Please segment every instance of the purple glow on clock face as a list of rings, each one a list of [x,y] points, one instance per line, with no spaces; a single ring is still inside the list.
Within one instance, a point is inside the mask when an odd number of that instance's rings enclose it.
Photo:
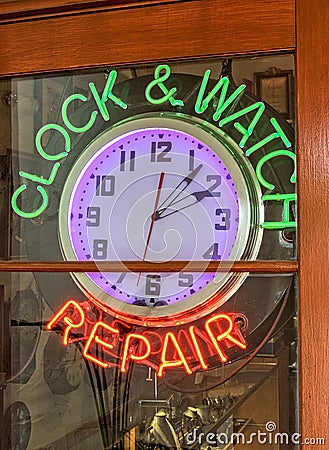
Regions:
[[[99,147],[86,160],[82,168],[72,183],[68,214],[68,230],[72,247],[77,260],[120,260],[170,261],[175,260],[226,260],[235,255],[240,218],[239,213],[240,206],[236,186],[237,171],[233,174],[224,162],[228,149],[219,141],[216,149],[209,148],[205,143],[189,133],[168,128],[152,127],[127,132]],[[210,294],[214,291],[214,274],[189,272],[140,274],[129,273],[89,273],[90,286],[94,285],[108,296],[108,305],[113,298],[125,303],[143,306],[164,306],[184,301],[204,290]]]

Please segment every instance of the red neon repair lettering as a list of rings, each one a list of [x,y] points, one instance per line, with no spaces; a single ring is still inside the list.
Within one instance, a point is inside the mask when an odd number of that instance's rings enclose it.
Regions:
[[[116,329],[103,322],[97,322],[94,326],[83,350],[83,356],[87,359],[91,361],[104,368],[109,367],[109,363],[107,363],[91,355],[88,351],[93,341],[98,344],[108,349],[112,350],[114,346],[110,343],[105,341],[99,337],[96,333],[100,327],[104,328],[106,330],[111,333],[118,334],[120,332]]]
[[[213,356],[215,354],[215,350],[213,346],[212,342],[209,336],[204,330],[200,330],[198,327],[194,326],[193,331],[199,345],[201,351],[201,348],[200,343],[203,342],[206,346],[207,351],[202,353],[203,355],[204,353],[209,356]]]
[[[142,361],[144,360],[150,355],[151,351],[151,345],[148,339],[142,335],[133,333],[131,333],[126,336],[122,358],[121,365],[121,370],[122,372],[126,372],[126,365],[127,361],[129,358],[134,361]],[[131,348],[130,346],[130,342],[131,340],[135,340],[138,339],[145,344],[146,349],[145,353],[141,355],[137,355],[133,353]]]
[[[224,352],[223,352],[218,344],[218,342],[224,341],[226,339],[230,341],[242,349],[246,349],[246,345],[234,338],[231,334],[233,327],[233,322],[231,318],[227,315],[221,314],[222,315],[217,315],[206,321],[205,328],[212,341],[213,344],[222,362],[226,362],[227,358]],[[226,321],[228,325],[227,329],[219,335],[215,336],[211,329],[210,324],[218,321],[223,322],[221,321]]]
[[[186,356],[186,360],[189,361],[192,357],[197,358],[192,339],[187,329],[179,329],[177,334],[176,336],[181,348],[183,348]]]
[[[152,341],[151,355],[156,355],[160,353],[162,349],[162,345],[163,343],[161,335],[158,333],[157,332],[148,330],[144,334],[144,336],[148,338],[151,343]],[[158,340],[158,343],[155,343],[155,339]]]
[[[202,367],[204,368],[205,362],[199,346],[195,335],[194,330],[186,329],[179,330],[177,335],[177,339],[180,345],[184,349],[187,361],[193,360],[199,361]]]
[[[183,365],[187,374],[192,374],[192,370],[189,367],[183,352],[174,334],[168,331],[165,336],[164,341],[163,347],[161,355],[161,363],[158,370],[158,377],[162,377],[165,368],[172,367],[178,367]],[[168,351],[168,347],[170,342],[172,343],[178,355],[179,359],[174,360],[170,360],[166,359],[166,356]]]
[[[195,352],[200,363],[202,368],[205,370],[209,369],[208,368],[208,366],[205,361],[200,347],[198,342],[196,338],[195,329],[196,328],[195,325],[191,325],[189,328],[189,332],[194,346]]]
[[[64,333],[63,338],[63,344],[66,346],[69,342],[68,336],[71,330],[75,328],[77,329],[81,327],[84,323],[85,319],[85,315],[83,310],[81,306],[76,302],[70,299],[59,311],[54,317],[46,326],[47,330],[51,330],[54,324],[58,322],[62,319],[67,326]],[[70,318],[67,314],[63,319],[63,317],[65,313],[69,308],[74,308],[72,313]],[[74,323],[72,319],[78,314],[80,315],[80,319],[78,323]]]
[[[197,369],[208,370],[207,355],[212,356],[217,353],[221,362],[227,362],[228,358],[225,352],[227,348],[233,345],[246,350],[246,344],[240,328],[235,324],[234,315],[220,314],[213,316],[204,323],[204,330],[200,330],[195,324],[186,329],[178,329],[177,334],[173,332],[166,332],[163,338],[159,331],[146,330],[145,334],[127,333],[128,330],[121,334],[116,327],[116,320],[109,325],[101,321],[94,322],[87,317],[90,310],[87,302],[81,303],[69,299],[46,326],[49,331],[59,322],[63,322],[63,340],[64,346],[76,340],[87,339],[82,353],[85,358],[106,369],[115,363],[106,361],[108,355],[114,358],[119,358],[119,367],[122,372],[126,372],[129,360],[139,362],[157,370],[160,378],[166,369],[182,367],[188,375]],[[101,346],[103,355],[101,359],[90,351],[93,344]],[[123,350],[119,355],[111,350],[117,347],[120,336],[125,336],[123,344]],[[83,337],[70,338],[71,330],[82,328]],[[192,371],[188,364],[190,360],[200,363]],[[159,354],[160,361],[154,361],[153,357]],[[128,324],[120,323],[128,328]]]

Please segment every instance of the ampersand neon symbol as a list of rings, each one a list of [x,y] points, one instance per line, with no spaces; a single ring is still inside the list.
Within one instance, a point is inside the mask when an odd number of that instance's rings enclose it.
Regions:
[[[169,78],[171,72],[169,65],[159,65],[155,70],[154,77],[156,78],[151,82],[150,82],[145,91],[145,95],[147,100],[152,104],[158,105],[164,103],[169,100],[172,106],[184,106],[184,101],[173,98],[173,94],[178,90],[175,86],[169,90],[167,88],[163,83],[165,81]],[[151,90],[156,86],[158,86],[164,94],[164,96],[158,99],[153,98],[151,94]],[[161,73],[164,69],[164,73],[161,77]]]

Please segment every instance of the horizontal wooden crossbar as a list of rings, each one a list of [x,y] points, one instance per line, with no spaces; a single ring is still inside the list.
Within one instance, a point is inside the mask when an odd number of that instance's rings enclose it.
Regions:
[[[298,270],[298,261],[292,261],[271,260],[255,261],[245,260],[243,261],[206,261],[181,261],[159,262],[137,261],[102,261],[98,262],[92,261],[51,261],[45,262],[29,261],[12,261],[0,262],[0,272],[130,272],[178,272],[182,271],[193,272],[239,272],[262,273],[271,273],[275,274],[284,273],[296,273]]]

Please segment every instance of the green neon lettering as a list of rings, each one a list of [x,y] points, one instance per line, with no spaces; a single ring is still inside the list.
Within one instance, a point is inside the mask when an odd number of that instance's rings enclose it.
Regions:
[[[107,121],[111,118],[105,104],[109,98],[117,105],[123,109],[127,109],[127,104],[113,94],[112,91],[114,85],[117,77],[117,71],[112,70],[109,75],[106,82],[101,99],[93,82],[89,83],[89,87],[101,114],[104,120]]]
[[[58,163],[55,163],[50,174],[49,179],[46,179],[41,176],[42,177],[33,174],[27,173],[23,171],[19,171],[19,175],[24,178],[32,180],[34,182],[40,183],[46,185],[51,185],[53,182],[57,173],[59,166],[60,168],[60,163],[56,162]]]
[[[245,85],[241,85],[228,97],[229,98],[225,101],[220,98],[220,100],[215,113],[212,118],[216,121],[219,120],[222,114],[228,107],[228,106],[232,105],[231,110],[234,109],[234,108],[244,93],[244,91],[246,87]],[[223,96],[224,98],[226,97],[221,94],[221,98]]]
[[[112,89],[115,83],[117,76],[117,71],[113,70],[110,73],[106,84],[108,84],[108,88],[107,97],[108,98],[114,102],[115,104],[119,106],[123,109],[127,109],[127,104],[119,98],[115,96],[112,92]],[[104,90],[105,92],[106,88],[106,86]]]
[[[203,78],[195,105],[195,111],[199,114],[204,113],[208,107],[212,98],[217,100],[216,96],[217,92],[221,89],[221,98],[224,91],[224,97],[226,95],[229,83],[228,77],[224,77],[219,80],[214,87],[209,93],[206,98],[203,99],[211,72],[211,70],[207,69],[204,74]]]
[[[173,97],[173,94],[176,93],[177,89],[176,87],[172,87],[169,91],[163,83],[165,81],[170,77],[171,71],[169,65],[159,65],[155,70],[154,76],[154,80],[150,82],[146,88],[145,92],[145,96],[149,103],[156,105],[164,103],[168,100],[172,106],[184,106],[184,102]],[[158,99],[154,99],[151,94],[151,91],[157,84],[160,89],[163,92],[164,96]],[[165,73],[161,76],[160,72],[164,70]]]
[[[41,156],[47,160],[54,161],[59,160],[67,156],[70,150],[70,139],[69,135],[65,129],[59,125],[55,124],[47,124],[40,129],[37,134],[35,140],[37,150]],[[44,133],[49,130],[54,130],[58,131],[63,135],[65,143],[65,151],[55,155],[51,155],[45,152],[42,146],[41,140]]]
[[[251,147],[245,152],[246,156],[249,156],[254,152],[268,143],[277,138],[280,138],[286,147],[286,148],[290,148],[292,145],[275,118],[271,118],[270,121],[275,130],[275,132],[266,137]]]
[[[93,111],[90,118],[88,122],[85,126],[79,127],[74,126],[70,121],[67,114],[68,105],[73,101],[76,100],[80,100],[84,102],[88,101],[87,97],[81,94],[74,94],[70,96],[64,101],[62,108],[62,116],[64,123],[68,129],[76,133],[82,133],[89,130],[91,128],[95,121],[97,115],[97,111]]]
[[[283,221],[279,222],[264,222],[262,225],[263,228],[270,229],[279,229],[292,228],[296,228],[296,221],[290,221],[290,202],[294,201],[295,202],[297,201],[297,197],[295,193],[292,194],[273,194],[263,195],[262,198],[263,202],[268,201],[283,201]]]
[[[294,164],[294,171],[290,179],[291,183],[295,183],[296,181],[296,156],[293,152],[286,150],[277,150],[263,156],[259,161],[256,167],[256,172],[259,182],[265,187],[270,190],[274,190],[275,186],[267,182],[262,175],[262,168],[265,163],[266,162],[271,159],[278,156],[287,156],[291,158],[293,160]]]
[[[263,102],[257,102],[227,117],[223,119],[219,122],[219,126],[221,127],[230,122],[231,122],[240,117],[246,115],[255,110],[257,111],[249,125],[247,129],[238,122],[234,123],[234,126],[243,136],[239,144],[240,148],[244,147],[247,141],[253,132],[263,113],[265,109],[265,106]]]
[[[130,84],[124,84],[122,87],[121,93],[120,94],[120,98],[124,99],[122,100],[125,101],[126,101],[130,92],[131,86]]]
[[[102,97],[103,98],[100,98],[95,86],[95,84],[91,82],[89,85],[91,91],[93,95],[97,105],[105,121],[108,121],[110,117],[106,107],[105,104],[108,98],[107,95],[104,98],[104,94],[106,90],[109,80],[108,78]]]
[[[195,111],[199,114],[203,113],[208,107],[211,100],[214,99],[214,103],[217,103],[217,99],[216,94],[220,91],[220,96],[218,101],[217,108],[212,118],[216,121],[220,119],[221,115],[227,108],[231,104],[236,101],[241,97],[246,86],[244,85],[239,86],[231,95],[227,100],[226,97],[228,91],[229,83],[229,79],[226,77],[221,78],[212,89],[204,99],[204,97],[211,71],[207,69],[204,74],[203,78],[198,95],[195,106]]]
[[[280,138],[286,147],[286,148],[290,148],[292,144],[291,143],[283,131],[279,124],[277,120],[274,117],[270,119],[270,121],[277,133],[279,138]]]
[[[24,184],[17,188],[12,197],[11,203],[12,205],[13,210],[20,216],[26,218],[34,218],[40,215],[46,208],[48,204],[48,197],[47,193],[43,187],[41,186],[37,186],[37,189],[40,193],[42,198],[42,202],[40,207],[36,210],[31,212],[27,212],[23,211],[19,208],[17,204],[17,200],[19,196],[19,195],[28,187]]]

